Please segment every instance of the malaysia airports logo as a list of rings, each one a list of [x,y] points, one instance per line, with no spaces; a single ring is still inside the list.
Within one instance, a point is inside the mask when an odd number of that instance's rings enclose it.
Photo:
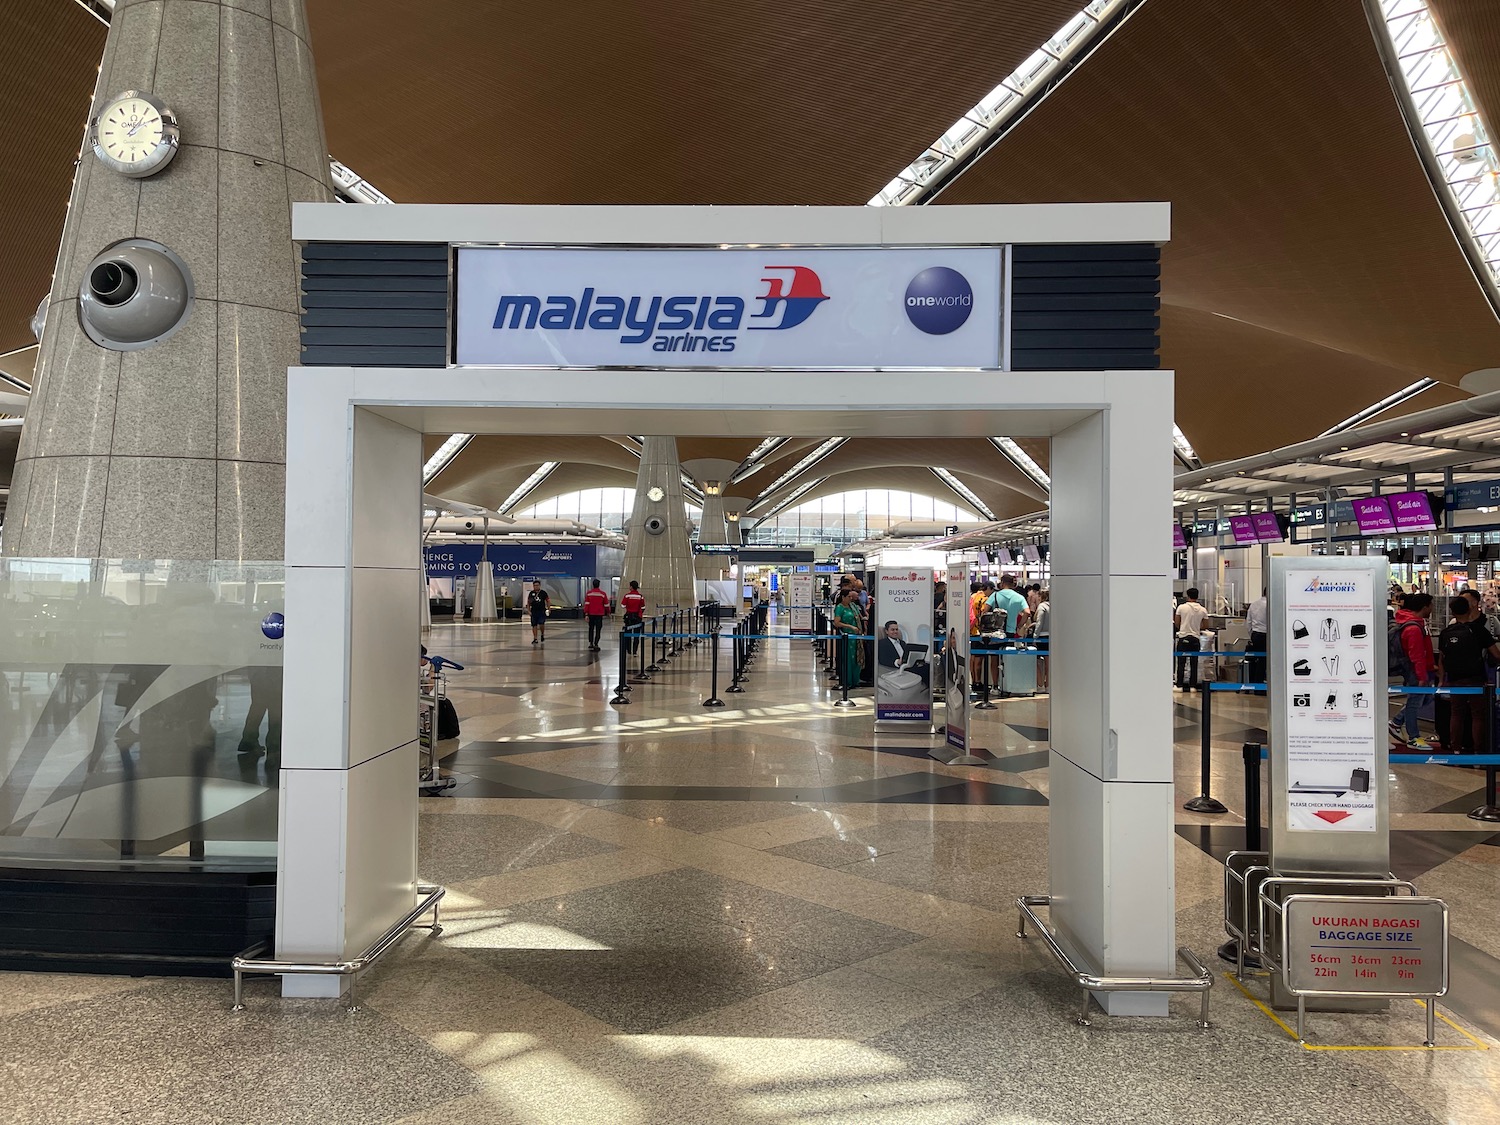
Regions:
[[[260,627],[262,632],[269,640],[281,640],[284,636],[285,621],[283,613],[278,612],[271,612],[263,620]]]
[[[933,266],[919,272],[910,282],[905,293],[905,311],[912,324],[922,332],[933,335],[944,335],[954,332],[965,324],[973,308],[973,290],[967,279],[956,270],[943,266]]]
[[[625,295],[598,293],[594,287],[586,287],[577,295],[501,295],[492,326],[497,330],[592,331],[618,333],[620,344],[648,344],[655,352],[734,352],[740,331],[785,331],[803,325],[830,296],[824,293],[820,276],[810,267],[798,265],[768,265],[761,269],[765,293],[748,297],[730,294],[695,294],[668,296]],[[747,316],[747,307],[759,303]]]

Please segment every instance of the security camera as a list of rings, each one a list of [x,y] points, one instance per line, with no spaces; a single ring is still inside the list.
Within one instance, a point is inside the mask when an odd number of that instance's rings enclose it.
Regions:
[[[471,531],[474,529],[475,525],[473,521],[464,521],[464,529]]]
[[[193,304],[194,288],[189,268],[172,250],[154,241],[129,238],[106,249],[89,262],[79,294],[79,318],[86,333],[97,345],[114,350],[139,350],[171,336],[187,318]]]
[[[665,520],[658,516],[651,516],[645,522],[643,526],[647,533],[656,536],[661,535],[666,530],[666,524]]]

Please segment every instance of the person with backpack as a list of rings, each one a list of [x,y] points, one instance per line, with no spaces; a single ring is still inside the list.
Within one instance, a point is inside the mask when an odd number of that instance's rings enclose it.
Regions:
[[[1402,595],[1401,604],[1388,628],[1388,647],[1387,660],[1389,680],[1393,686],[1398,680],[1406,686],[1430,686],[1434,681],[1434,661],[1426,629],[1433,610],[1433,598],[1426,594]],[[1432,744],[1419,737],[1418,721],[1421,697],[1408,695],[1389,724],[1392,740],[1420,752],[1432,750]]]
[[[1452,622],[1439,634],[1438,653],[1441,661],[1443,685],[1449,687],[1483,687],[1487,678],[1486,656],[1500,663],[1500,647],[1490,634],[1474,600],[1461,594],[1449,599],[1448,606]],[[1485,728],[1484,699],[1483,695],[1461,694],[1449,696],[1449,727],[1445,750],[1450,754],[1469,752],[1488,753],[1490,748],[1485,744]]]

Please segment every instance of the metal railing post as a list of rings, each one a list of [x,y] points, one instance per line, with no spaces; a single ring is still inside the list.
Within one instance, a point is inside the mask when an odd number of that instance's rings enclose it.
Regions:
[[[744,650],[744,627],[746,618],[736,623],[732,633],[732,658],[733,668],[730,685],[726,690],[727,693],[744,693],[744,688],[740,686],[744,679],[743,672]]]

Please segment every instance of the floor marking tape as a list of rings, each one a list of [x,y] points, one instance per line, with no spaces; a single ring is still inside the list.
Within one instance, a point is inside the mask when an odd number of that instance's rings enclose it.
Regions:
[[[1419,1045],[1342,1045],[1299,1043],[1305,1050],[1316,1051],[1487,1051],[1491,1048],[1438,1010],[1436,1017],[1470,1040],[1473,1045],[1441,1045],[1430,1048]],[[1285,1022],[1267,1005],[1251,993],[1233,973],[1226,971],[1223,975],[1248,999],[1296,1042],[1297,1037],[1294,1029]],[[1413,999],[1413,1004],[1425,1009],[1425,1002]]]

